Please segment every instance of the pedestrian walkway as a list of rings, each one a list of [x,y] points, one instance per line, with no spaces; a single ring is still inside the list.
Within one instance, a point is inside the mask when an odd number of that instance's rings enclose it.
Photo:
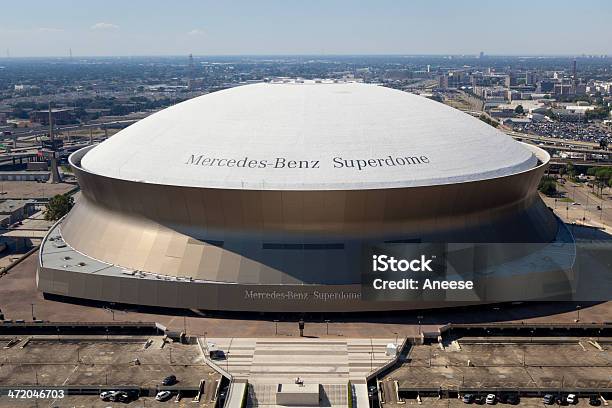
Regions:
[[[208,338],[206,343],[224,351],[227,358],[215,362],[231,374],[234,380],[249,380],[248,407],[274,407],[277,385],[283,383],[294,383],[298,377],[306,384],[320,384],[320,406],[348,407],[347,385],[349,380],[363,382],[369,373],[390,361],[394,356],[386,356],[386,348],[389,343],[394,343],[396,339],[337,339],[315,338]],[[398,343],[404,342],[400,337]]]

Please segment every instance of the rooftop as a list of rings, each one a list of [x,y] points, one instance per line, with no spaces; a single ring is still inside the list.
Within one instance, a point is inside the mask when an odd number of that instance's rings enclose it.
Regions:
[[[408,93],[372,84],[325,81],[278,81],[241,86],[197,97],[154,114],[121,131],[86,154],[80,163],[85,170],[105,176],[149,183],[214,188],[273,190],[277,189],[302,190],[369,189],[422,186],[472,181],[508,175],[527,170],[535,165],[537,160],[531,151],[501,132],[471,116],[437,102]]]

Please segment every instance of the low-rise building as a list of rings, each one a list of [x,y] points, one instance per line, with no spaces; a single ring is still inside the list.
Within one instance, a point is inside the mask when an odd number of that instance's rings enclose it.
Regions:
[[[28,217],[35,212],[35,200],[28,199],[24,200],[10,199],[0,201],[0,226],[5,227],[20,221]]]
[[[51,115],[54,123],[59,125],[62,124],[67,124],[71,123],[74,119],[74,113],[73,109],[69,108],[63,108],[59,109],[51,109]],[[45,110],[33,111],[30,114],[30,120],[33,122],[40,123],[43,125],[49,125],[49,109]]]

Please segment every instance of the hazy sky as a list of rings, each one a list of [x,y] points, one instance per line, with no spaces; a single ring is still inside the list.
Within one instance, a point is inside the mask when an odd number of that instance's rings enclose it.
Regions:
[[[11,56],[67,56],[71,47],[75,56],[158,55],[307,54],[475,54],[482,50],[487,54],[522,55],[545,54],[612,54],[612,0],[448,1],[441,0],[421,1],[380,0],[360,1],[307,0],[297,1],[272,1],[118,0],[86,1],[56,0],[2,1],[0,8],[0,57],[5,57],[8,48]]]

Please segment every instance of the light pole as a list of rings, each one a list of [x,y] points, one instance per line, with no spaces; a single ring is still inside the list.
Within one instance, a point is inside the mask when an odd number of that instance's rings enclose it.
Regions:
[[[35,320],[36,320],[34,313],[34,303],[31,303],[31,312],[33,322]]]
[[[326,335],[329,335],[329,326],[330,320],[325,320],[326,326]]]
[[[370,339],[370,347],[371,345],[370,356],[371,368],[370,372],[374,371],[373,370],[373,353],[374,355],[373,346],[373,342],[371,338]]]
[[[275,326],[275,335],[278,335],[278,324],[279,320],[275,319],[277,320],[274,320]]]
[[[422,314],[417,316],[418,322],[418,332],[420,336],[422,332],[421,329],[421,321],[423,318]]]
[[[580,320],[580,311],[581,307],[582,306],[578,305],[576,307],[577,314],[577,318],[576,316],[575,322],[579,322]]]
[[[394,343],[397,347],[398,345],[398,332],[394,332],[395,336],[395,343]]]

